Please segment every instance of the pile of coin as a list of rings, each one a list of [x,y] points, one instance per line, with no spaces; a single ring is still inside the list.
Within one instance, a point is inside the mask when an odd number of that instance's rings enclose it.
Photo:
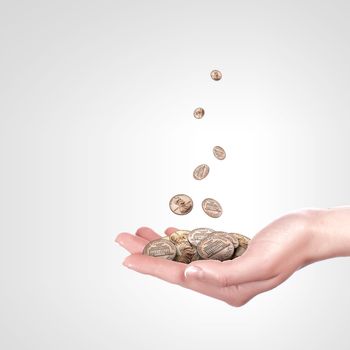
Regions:
[[[163,258],[187,264],[197,260],[221,260],[219,261],[231,260],[244,254],[250,242],[250,238],[238,233],[229,233],[206,228],[198,228],[191,231],[183,230],[178,230],[169,235],[156,240],[151,241],[144,247],[143,254],[155,257]]]

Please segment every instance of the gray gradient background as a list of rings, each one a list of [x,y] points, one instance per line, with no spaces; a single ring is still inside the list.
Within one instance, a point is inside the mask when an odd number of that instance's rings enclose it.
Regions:
[[[239,231],[251,236],[275,218],[289,211],[304,207],[327,207],[349,204],[350,94],[350,6],[348,1],[117,1],[2,1],[0,7],[0,240],[0,349],[178,349],[182,346],[198,349],[330,349],[349,349],[350,298],[349,259],[339,258],[308,266],[279,287],[257,297],[241,308],[232,308],[222,302],[126,269],[121,264],[127,253],[112,242],[120,231],[133,231],[146,224],[161,232],[171,224],[185,229],[200,226]],[[185,217],[174,216],[168,209],[168,199],[177,192],[189,193],[196,203],[193,212]],[[206,217],[200,210],[200,200],[211,195],[222,202],[225,214],[217,220]],[[201,162],[208,162],[212,169],[209,177],[202,183],[191,178],[192,169]],[[214,159],[210,151],[216,143],[226,148],[228,156],[224,163]],[[220,68],[225,76],[219,84],[209,80],[209,71],[214,68]],[[203,120],[194,120],[192,110],[203,105],[207,113]]]

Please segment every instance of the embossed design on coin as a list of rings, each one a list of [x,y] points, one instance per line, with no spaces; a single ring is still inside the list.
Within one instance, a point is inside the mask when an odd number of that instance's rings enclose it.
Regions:
[[[229,233],[233,235],[238,239],[239,243],[240,246],[246,249],[248,247],[250,240],[251,239],[241,234],[237,233]]]
[[[205,110],[203,108],[199,107],[195,109],[193,113],[193,114],[196,119],[202,119],[205,113]]]
[[[193,177],[197,180],[201,180],[205,178],[208,174],[210,169],[208,165],[204,164],[200,164],[202,165],[197,166],[194,171],[193,173]]]
[[[222,160],[226,158],[226,154],[225,150],[221,147],[219,146],[215,146],[213,149],[213,153],[216,158],[220,160]]]
[[[221,80],[222,76],[222,73],[218,70],[212,70],[210,74],[212,79],[216,81],[217,81]]]
[[[225,232],[221,231],[217,231],[213,233],[215,234],[219,234],[223,235],[232,241],[232,242],[234,246],[234,248],[237,248],[239,245],[239,241],[237,237],[232,234]]]
[[[203,260],[202,259],[198,253],[198,251],[196,250],[194,255],[193,256],[191,260],[191,262],[199,260]]]
[[[171,242],[161,238],[156,240],[151,241],[144,247],[143,254],[155,257],[166,258],[164,259],[172,260],[175,258],[176,254],[176,249],[175,245]]]
[[[170,235],[170,241],[173,242],[176,248],[176,255],[174,259],[176,261],[185,263],[189,264],[192,260],[192,257],[195,255],[196,251],[195,247],[192,247],[192,246],[188,240],[188,235],[190,231],[184,230],[177,230]]]
[[[211,259],[218,260],[222,261],[230,259],[233,255],[235,249],[231,240],[227,237],[221,234],[216,234],[214,233],[205,238],[197,245],[197,250],[200,256],[204,259]]]
[[[221,216],[222,214],[222,208],[220,204],[215,200],[211,198],[205,198],[202,203],[202,207],[205,213],[209,216],[213,218],[217,218]]]
[[[169,206],[172,212],[178,215],[185,215],[192,211],[193,205],[193,203],[192,199],[188,196],[184,194],[178,194],[171,198],[170,203],[169,201]]]
[[[169,237],[171,241],[175,244],[185,241],[185,242],[189,241],[187,239],[187,237],[190,231],[184,230],[178,230],[174,232],[173,232]]]
[[[180,242],[175,244],[176,250],[176,255],[174,259],[175,261],[182,262],[187,264],[191,262],[193,257],[194,256],[196,252],[196,248],[191,245],[188,241],[182,241]]]
[[[193,246],[197,246],[201,240],[202,240],[208,236],[210,234],[214,232],[214,230],[207,228],[199,228],[192,230],[188,235],[188,240]]]

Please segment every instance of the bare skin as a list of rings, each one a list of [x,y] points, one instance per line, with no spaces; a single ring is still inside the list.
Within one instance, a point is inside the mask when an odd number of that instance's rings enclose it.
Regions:
[[[342,256],[350,256],[350,207],[338,207],[331,209],[308,209],[290,213],[279,218],[261,230],[253,237],[247,250],[242,256],[231,261],[201,260],[188,264],[142,255],[143,248],[149,241],[162,237],[151,229],[146,227],[139,228],[135,235],[128,233],[120,233],[115,240],[131,253],[123,262],[125,266],[138,272],[151,275],[169,282],[221,300],[233,306],[242,306],[257,295],[274,288],[286,280],[295,272],[305,266],[321,260]],[[168,235],[174,232],[177,228],[169,228],[164,232]]]

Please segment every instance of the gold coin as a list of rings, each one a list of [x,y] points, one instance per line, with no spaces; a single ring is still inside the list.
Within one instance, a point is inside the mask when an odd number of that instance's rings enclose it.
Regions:
[[[222,160],[226,158],[226,154],[225,150],[221,147],[219,146],[215,146],[213,149],[213,153],[216,158],[220,160]]]
[[[221,80],[222,76],[222,73],[218,70],[212,70],[210,74],[212,79],[216,81],[217,81]]]
[[[204,109],[200,107],[199,107],[195,109],[193,113],[193,114],[196,119],[202,119],[205,113]]]
[[[227,237],[221,234],[212,233],[207,237],[200,242],[197,247],[198,254],[204,259],[211,259],[223,261],[226,260],[231,259],[233,255],[235,249],[231,240]]]
[[[171,241],[175,244],[182,242],[188,242],[188,238],[187,238],[190,231],[184,230],[178,230],[174,232],[173,232],[169,237]]]
[[[192,261],[192,259],[196,252],[196,248],[191,245],[188,241],[183,241],[175,244],[176,250],[176,255],[174,259],[176,261],[188,264]]]
[[[214,230],[207,228],[199,228],[192,230],[188,235],[188,240],[193,246],[197,246],[201,240],[205,238],[210,234],[214,232]]]
[[[222,208],[220,204],[215,200],[211,198],[205,198],[202,203],[202,207],[205,213],[209,216],[213,218],[217,218],[221,216],[222,214]]]
[[[151,241],[144,247],[143,252],[144,255],[148,255],[150,256],[164,258],[169,260],[173,260],[175,258],[176,254],[176,249],[175,245],[171,242],[161,238],[156,240]]]
[[[201,180],[205,178],[208,174],[210,169],[208,165],[204,164],[200,164],[202,165],[197,166],[193,172],[193,177],[197,180]]]
[[[237,237],[229,233],[221,231],[215,231],[214,234],[221,234],[225,236],[226,237],[231,240],[234,246],[234,248],[240,247],[239,246],[239,241]]]
[[[198,251],[196,250],[194,255],[193,256],[191,260],[191,262],[199,260],[203,260],[202,259],[198,253]]]
[[[239,242],[239,245],[244,248],[247,249],[248,246],[250,241],[250,238],[247,237],[241,234],[237,233],[229,233],[231,234],[237,238]]]
[[[178,215],[185,215],[192,211],[193,205],[193,203],[192,199],[188,196],[184,194],[178,194],[171,198],[170,203],[169,201],[169,206],[172,212]]]
[[[174,232],[169,236],[171,242],[175,244],[176,250],[176,255],[174,259],[176,261],[188,264],[192,261],[192,257],[195,255],[196,249],[192,246],[188,240],[188,235],[190,231],[184,230],[178,230]]]

